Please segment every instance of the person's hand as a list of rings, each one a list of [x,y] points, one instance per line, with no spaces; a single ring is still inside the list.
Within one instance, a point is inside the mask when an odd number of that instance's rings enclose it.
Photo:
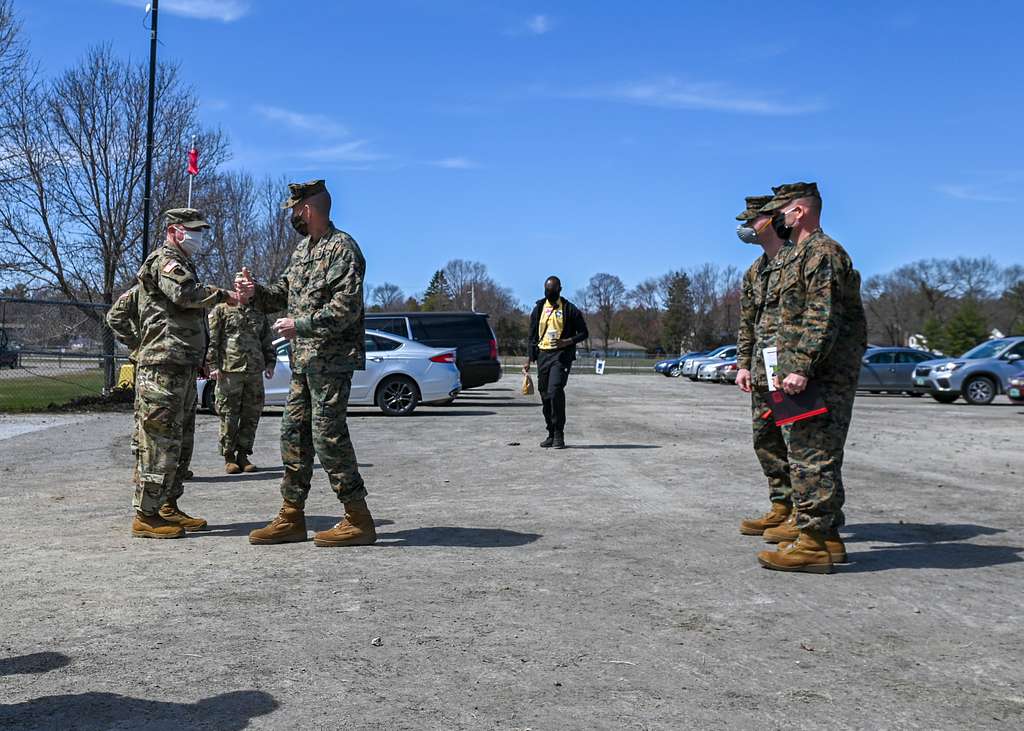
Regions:
[[[269,379],[273,377],[275,370],[274,364],[266,368],[265,373],[266,378]]]
[[[558,339],[555,343],[557,349],[564,349],[572,346],[575,342],[570,338],[561,338],[563,339]]]
[[[296,335],[295,321],[291,318],[278,318],[275,322],[272,327],[279,335],[290,340],[295,339]]]
[[[245,304],[248,300],[243,301],[237,290],[233,291],[229,290],[225,290],[226,294],[226,301],[228,305],[236,307]]]
[[[781,384],[782,390],[789,395],[797,395],[805,390],[808,382],[808,380],[805,376],[794,373],[786,376]]]
[[[736,384],[743,393],[750,393],[752,389],[752,384],[751,373],[749,369],[739,369],[737,373]]]
[[[219,379],[220,371],[214,368],[215,369],[210,369],[208,376],[209,380],[217,381]]]
[[[531,364],[529,361],[524,364],[522,371],[524,375],[528,375],[530,372]]]
[[[247,267],[242,266],[242,270],[235,278],[235,283],[234,281],[236,296],[242,304],[246,303],[255,295],[255,284]]]

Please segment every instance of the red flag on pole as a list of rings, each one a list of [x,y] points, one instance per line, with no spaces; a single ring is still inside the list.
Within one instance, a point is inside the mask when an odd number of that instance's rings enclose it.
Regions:
[[[188,174],[193,176],[198,175],[199,171],[198,162],[198,151],[195,146],[194,139],[193,143],[188,153]]]

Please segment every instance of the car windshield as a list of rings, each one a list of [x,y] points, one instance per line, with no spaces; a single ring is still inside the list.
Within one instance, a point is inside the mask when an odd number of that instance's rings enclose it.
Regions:
[[[1004,348],[1012,342],[1010,339],[999,339],[997,340],[991,340],[981,344],[963,354],[960,358],[967,359],[984,359],[996,357]]]

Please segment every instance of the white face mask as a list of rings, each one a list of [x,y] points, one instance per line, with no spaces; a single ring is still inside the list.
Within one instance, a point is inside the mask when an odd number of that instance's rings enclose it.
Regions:
[[[184,238],[177,242],[183,251],[190,257],[194,256],[197,252],[203,249],[204,245],[204,235],[202,231],[191,231],[187,229],[183,229],[183,234]]]

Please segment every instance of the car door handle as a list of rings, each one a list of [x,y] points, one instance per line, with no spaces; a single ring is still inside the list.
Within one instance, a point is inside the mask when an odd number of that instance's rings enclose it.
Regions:
[[[382,357],[376,356],[374,357],[370,357],[369,360],[376,362],[383,362],[384,358]]]

